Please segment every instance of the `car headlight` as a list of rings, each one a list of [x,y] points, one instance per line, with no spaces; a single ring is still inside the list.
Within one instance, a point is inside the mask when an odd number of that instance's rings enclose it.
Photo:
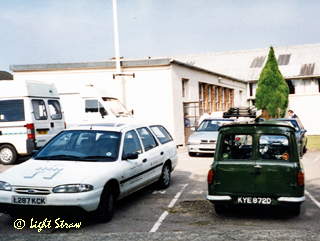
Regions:
[[[8,183],[1,181],[0,182],[0,190],[11,191],[12,190],[12,186]]]
[[[90,191],[94,189],[94,187],[92,185],[88,184],[70,184],[68,185],[61,185],[54,188],[53,187],[53,192],[56,193],[68,193],[85,192]]]

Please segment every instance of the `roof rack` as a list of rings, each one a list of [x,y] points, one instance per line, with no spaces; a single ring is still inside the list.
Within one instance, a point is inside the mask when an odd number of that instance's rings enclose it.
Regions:
[[[256,118],[261,115],[260,111],[258,111],[256,107],[230,107],[230,109],[226,112],[223,113],[223,118],[227,118],[236,117],[236,118],[243,117]]]

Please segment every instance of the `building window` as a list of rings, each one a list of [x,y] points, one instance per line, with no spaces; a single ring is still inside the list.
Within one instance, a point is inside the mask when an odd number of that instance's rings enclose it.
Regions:
[[[182,79],[182,96],[183,98],[187,98],[188,96],[187,97],[188,85],[188,79]]]
[[[212,112],[211,103],[212,102],[211,97],[211,85],[206,86],[208,87],[208,112],[211,113]]]
[[[232,105],[231,98],[231,89],[229,89],[228,92],[228,103],[229,109]]]
[[[265,61],[266,57],[267,56],[259,56],[261,57],[256,57],[253,61],[250,67],[251,68],[257,68],[262,67]]]
[[[225,92],[223,87],[222,89],[222,110],[225,111],[225,93],[223,92]]]
[[[320,92],[320,79],[318,79],[317,83],[318,81],[318,92]]]
[[[304,64],[301,68],[300,72],[300,76],[306,76],[313,75],[315,66],[315,63],[311,63],[309,64]]]
[[[204,112],[204,101],[203,90],[204,84],[200,83],[199,86],[199,102],[200,106],[199,107],[200,111],[200,115],[202,115]]]
[[[253,95],[253,83],[249,83],[249,89],[250,97],[254,96]]]
[[[289,94],[295,94],[295,87],[292,80],[286,80],[286,82],[289,88]]]
[[[219,88],[217,87],[215,87],[215,97],[216,107],[216,111],[219,111]]]
[[[297,79],[299,80],[295,80],[293,83],[295,87],[295,94],[312,94],[312,90],[311,79]]]
[[[281,65],[288,65],[288,64],[290,60],[291,54],[288,54],[284,55],[279,55],[278,59],[278,63],[279,67]]]

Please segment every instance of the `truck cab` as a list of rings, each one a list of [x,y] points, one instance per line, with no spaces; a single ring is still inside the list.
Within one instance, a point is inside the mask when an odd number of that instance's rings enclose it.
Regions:
[[[85,86],[77,88],[67,85],[58,89],[61,100],[66,118],[67,127],[71,127],[80,124],[92,122],[98,123],[99,122],[114,121],[121,118],[133,119],[133,111],[129,112],[119,100],[115,97],[98,88],[91,85]]]

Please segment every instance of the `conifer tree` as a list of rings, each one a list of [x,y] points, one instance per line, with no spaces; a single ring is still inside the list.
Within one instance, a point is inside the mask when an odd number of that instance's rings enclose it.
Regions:
[[[263,111],[262,117],[266,119],[275,118],[284,118],[288,104],[289,88],[284,79],[278,67],[278,63],[275,56],[274,51],[272,46],[270,48],[268,59],[260,75],[256,92],[256,99],[255,105],[258,109]]]

